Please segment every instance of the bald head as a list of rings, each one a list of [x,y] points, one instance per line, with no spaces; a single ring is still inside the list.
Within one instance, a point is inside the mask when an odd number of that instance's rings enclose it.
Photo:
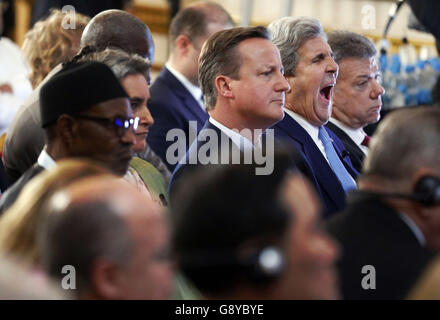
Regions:
[[[88,46],[92,46],[102,50],[109,46],[117,47],[129,53],[135,53],[148,58],[152,62],[154,58],[154,45],[150,30],[147,25],[133,15],[121,10],[106,10],[95,16],[87,25],[82,35],[81,42],[81,48]]]
[[[54,195],[47,205],[48,218],[42,239],[44,267],[52,277],[60,277],[62,267],[69,264],[75,266],[79,297],[89,299],[165,299],[169,297],[172,286],[172,273],[167,258],[162,255],[168,244],[168,228],[163,214],[157,204],[145,197],[134,187],[122,179],[107,177],[85,179],[73,184],[64,190]]]

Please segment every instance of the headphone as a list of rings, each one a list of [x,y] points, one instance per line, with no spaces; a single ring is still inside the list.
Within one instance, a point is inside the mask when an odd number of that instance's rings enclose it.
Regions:
[[[250,255],[245,257],[237,257],[237,253],[230,251],[218,252],[214,251],[194,252],[190,254],[186,253],[180,259],[180,261],[184,266],[192,268],[198,268],[231,266],[239,268],[246,276],[257,282],[269,282],[277,278],[284,271],[285,265],[285,258],[280,248],[273,246],[267,246]]]
[[[361,191],[361,193],[367,193],[376,196],[383,197],[400,198],[415,201],[421,204],[426,207],[431,207],[440,204],[440,179],[433,176],[426,175],[420,178],[415,185],[414,192],[410,194],[396,193],[385,193],[379,192]]]

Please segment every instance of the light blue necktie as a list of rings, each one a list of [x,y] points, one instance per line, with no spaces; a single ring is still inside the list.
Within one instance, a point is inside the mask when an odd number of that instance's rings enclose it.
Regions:
[[[353,179],[344,166],[337,153],[325,128],[321,126],[319,130],[318,138],[322,141],[327,158],[331,167],[342,185],[342,186],[346,193],[350,190],[358,188],[357,187]]]

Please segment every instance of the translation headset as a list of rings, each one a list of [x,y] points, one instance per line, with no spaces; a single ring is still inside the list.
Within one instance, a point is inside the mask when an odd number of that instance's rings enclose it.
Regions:
[[[267,246],[250,255],[245,257],[237,257],[237,254],[231,251],[225,252],[219,252],[214,250],[209,252],[194,252],[190,254],[186,253],[180,259],[181,263],[186,267],[195,268],[223,267],[224,266],[240,268],[244,274],[257,282],[268,282],[275,279],[283,272],[285,265],[285,258],[280,248],[273,246]]]
[[[413,193],[408,194],[400,193],[373,192],[371,191],[361,191],[361,193],[368,194],[375,196],[381,197],[400,198],[415,201],[421,204],[426,207],[436,206],[440,204],[440,179],[433,176],[422,176],[417,182],[414,189]]]

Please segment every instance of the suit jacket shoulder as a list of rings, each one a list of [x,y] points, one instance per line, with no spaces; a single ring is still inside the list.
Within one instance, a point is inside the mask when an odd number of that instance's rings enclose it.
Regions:
[[[286,115],[283,120],[273,127],[277,139],[288,143],[302,155],[304,165],[300,168],[304,175],[308,177],[315,187],[325,206],[324,216],[327,217],[338,211],[342,210],[345,206],[345,192],[342,186],[326,160],[313,140],[307,132],[291,117]],[[351,166],[351,162],[347,159],[343,157],[343,153],[344,147],[337,137],[329,129],[327,131],[334,142],[334,146],[348,172],[356,179],[357,173]]]
[[[15,202],[24,186],[34,177],[41,172],[44,171],[44,168],[37,164],[35,164],[30,168],[9,188],[7,190],[1,197],[0,202],[0,214],[6,210]]]
[[[403,299],[426,266],[430,262],[434,255],[432,251],[423,247],[407,224],[403,220],[396,211],[375,197],[364,196],[356,191],[345,211],[327,221],[326,225],[328,232],[341,244],[341,256],[338,262],[338,269],[343,297],[347,299]],[[364,266],[374,267],[376,290],[365,290],[362,286],[362,279],[366,276]]]
[[[197,129],[194,136],[200,131],[208,117],[207,112],[203,111],[198,103],[191,94],[169,70],[165,67],[150,89],[151,94],[151,98],[148,105],[155,122],[151,127],[147,139],[148,144],[159,157],[167,164],[171,172],[176,167],[166,162],[166,151],[173,142],[171,141],[166,141],[166,136],[170,129],[182,129],[187,138],[186,150],[192,142],[189,138],[190,133],[189,121],[195,121],[197,124]]]
[[[45,144],[44,131],[41,126],[39,93],[42,86],[55,74],[62,69],[60,64],[53,69],[31,94],[18,111],[8,129],[3,149],[3,160],[8,180],[11,185],[17,181],[22,174],[31,167],[37,160],[39,155]]]

